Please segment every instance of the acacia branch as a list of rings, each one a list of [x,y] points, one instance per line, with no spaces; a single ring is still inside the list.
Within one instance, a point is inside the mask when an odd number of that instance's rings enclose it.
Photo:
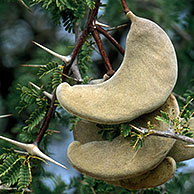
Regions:
[[[56,95],[54,92],[54,94],[51,101],[49,110],[48,111],[46,116],[43,121],[42,126],[40,128],[39,133],[36,138],[34,142],[35,145],[39,145],[39,144],[43,137],[46,131],[47,130],[52,117],[55,111],[56,107],[55,103],[57,98],[56,99]]]
[[[109,39],[112,44],[117,48],[122,55],[124,55],[125,51],[117,41],[105,30],[99,26],[96,26],[96,29],[101,33],[108,39]]]
[[[127,14],[130,10],[127,5],[126,2],[126,0],[121,0],[121,2],[123,6],[125,14]]]
[[[135,129],[137,132],[142,133],[144,134],[149,133],[149,135],[159,136],[168,138],[172,138],[174,139],[183,141],[189,143],[194,144],[194,139],[189,137],[180,135],[173,132],[172,133],[173,129],[170,129],[166,131],[159,131],[151,129],[141,128],[143,127],[137,127],[133,125],[130,124],[131,128],[132,126],[134,130]]]
[[[95,28],[94,29],[93,27],[92,34],[96,42],[99,49],[101,55],[103,59],[105,66],[107,70],[107,74],[108,76],[112,76],[114,74],[114,70],[113,70],[108,57],[105,50],[98,32]]]
[[[72,65],[81,47],[85,41],[88,36],[89,32],[90,34],[90,29],[93,24],[93,22],[96,18],[98,13],[98,11],[100,4],[100,0],[95,0],[95,8],[92,10],[90,12],[87,25],[85,29],[79,39],[75,47],[72,52],[71,57],[71,61],[69,65],[70,66]]]
[[[68,66],[64,68],[63,73],[64,74],[68,75],[69,71],[71,67],[74,63],[74,61],[81,47],[85,41],[87,37],[90,32],[90,29],[92,25],[94,20],[96,19],[98,11],[100,4],[100,0],[95,0],[95,7],[94,9],[90,11],[88,22],[86,27],[84,31],[77,42],[75,47],[72,52],[70,62]],[[40,128],[39,133],[36,138],[34,142],[35,145],[39,145],[43,137],[49,126],[49,124],[54,113],[56,108],[55,103],[57,98],[55,92],[54,94],[50,104],[50,107],[45,118],[44,119],[41,127]],[[66,79],[63,75],[62,79],[63,83]],[[80,76],[78,79],[76,76],[76,79],[80,80]]]

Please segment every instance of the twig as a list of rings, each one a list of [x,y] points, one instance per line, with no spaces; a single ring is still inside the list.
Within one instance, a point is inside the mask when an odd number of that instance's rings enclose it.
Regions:
[[[174,93],[173,93],[175,97],[176,97],[185,103],[187,103],[186,99],[179,95],[180,94]],[[194,104],[192,102],[188,104],[191,106],[194,107]]]
[[[173,129],[170,129],[166,131],[159,131],[151,129],[148,130],[148,129],[140,127],[136,127],[136,126],[130,124],[130,126],[134,128],[137,132],[141,133],[145,134],[143,133],[148,133],[149,131],[149,135],[161,136],[162,137],[171,138],[183,141],[189,143],[194,144],[194,139],[186,136],[181,136],[183,135],[176,134],[170,131],[173,131]]]
[[[115,30],[128,26],[130,24],[124,24],[117,26],[108,28],[107,30],[106,28],[106,31],[110,31]]]
[[[96,26],[97,30],[101,33],[108,39],[110,40],[113,45],[117,48],[122,55],[124,55],[125,51],[117,41],[105,30],[99,26]]]
[[[26,64],[20,64],[20,66],[25,67],[36,67],[34,68],[46,67],[46,65],[40,65]]]
[[[59,72],[58,73],[60,74],[65,77],[65,78],[70,79],[78,83],[81,83],[83,81],[78,80],[75,78],[73,78],[63,73]]]
[[[55,102],[56,100],[56,94],[55,92],[51,101],[50,107],[46,116],[41,127],[39,131],[39,133],[36,138],[34,142],[35,145],[39,145],[39,144],[41,141],[45,133],[48,128],[50,121],[56,108]]]
[[[121,2],[123,6],[125,14],[126,14],[130,11],[126,3],[126,0],[121,0]]]
[[[102,55],[100,53],[96,47],[92,45],[90,45],[90,46],[94,51],[100,55]],[[88,43],[90,42],[86,40],[87,44]]]
[[[43,91],[43,94],[51,100],[52,100],[53,95],[47,92],[48,91]],[[41,90],[41,88],[34,84],[35,83],[29,82],[30,84],[38,90]]]
[[[74,77],[81,83],[83,79],[82,79],[78,66],[78,55],[77,55],[71,67],[71,71],[72,71]],[[75,38],[75,39],[76,44],[79,39],[81,31],[80,25],[76,23],[74,26]]]
[[[12,114],[8,114],[4,115],[0,115],[0,120],[2,118],[6,118],[14,115]]]
[[[75,47],[72,52],[71,57],[71,61],[69,65],[71,66],[73,63],[81,47],[85,41],[87,37],[90,32],[90,29],[92,25],[94,20],[96,19],[98,11],[100,4],[100,0],[95,0],[95,8],[92,10],[91,11],[89,15],[88,22],[86,27],[79,39]]]
[[[102,42],[102,41],[97,30],[93,28],[92,33],[93,36],[96,42],[102,57],[106,68],[107,70],[107,75],[112,76],[114,74],[114,70],[113,70],[108,57],[105,50],[103,45]]]

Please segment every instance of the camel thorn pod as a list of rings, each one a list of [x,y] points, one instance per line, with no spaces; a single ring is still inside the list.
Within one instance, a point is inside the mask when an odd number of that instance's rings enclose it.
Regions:
[[[185,147],[185,145],[189,144],[185,142],[184,142],[180,140],[177,140],[172,148],[169,153],[168,156],[170,156],[174,158],[176,162],[179,162],[187,160],[194,158],[194,147]],[[189,127],[192,129],[194,129],[194,117],[190,119]]]
[[[110,184],[111,184],[125,188],[131,190],[135,190],[152,188],[156,187],[165,183],[173,177],[175,173],[176,169],[176,164],[175,160],[171,157],[166,157],[157,167],[150,171],[140,176],[131,178],[129,179],[125,179],[117,181],[106,181]]]
[[[161,106],[167,99],[173,89],[177,79],[177,61],[174,48],[167,34],[156,24],[150,20],[138,17],[131,12],[130,11],[127,15],[132,22],[131,27],[126,40],[126,49],[123,61],[119,68],[113,76],[105,82],[92,85],[93,84],[83,85],[77,85],[71,86],[66,82],[59,85],[56,91],[57,98],[59,102],[65,110],[72,114],[89,121],[104,124],[115,124],[122,123],[133,120],[141,115],[152,112]]]
[[[125,138],[120,136],[116,137],[111,141],[102,141],[97,133],[99,130],[95,123],[91,123],[86,121],[82,122],[82,124],[80,120],[77,124],[74,130],[74,136],[76,140],[69,145],[67,155],[68,159],[72,166],[80,172],[87,175],[95,178],[104,180],[109,181],[114,181],[136,177],[141,175],[153,169],[161,163],[168,153],[174,144],[176,140],[169,138],[154,136],[148,136],[145,140],[142,148],[137,151],[130,146],[132,142],[130,137]],[[151,113],[141,116],[132,122],[142,127],[147,127],[147,122],[149,121],[155,126],[155,130],[164,131],[169,129],[169,125],[155,119],[155,117],[159,115],[161,110],[168,113],[172,116],[172,108],[175,112],[175,116],[179,114],[179,108],[175,98],[172,94],[171,94],[165,104],[158,109]]]

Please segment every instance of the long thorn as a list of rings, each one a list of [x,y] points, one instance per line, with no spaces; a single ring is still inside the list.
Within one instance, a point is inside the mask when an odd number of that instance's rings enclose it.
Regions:
[[[109,31],[116,30],[127,26],[130,24],[124,24],[117,26],[108,28],[108,29],[105,30]]]
[[[40,157],[57,165],[66,169],[66,167],[58,162],[54,160],[39,150],[39,148],[34,144],[29,144],[23,143],[13,140],[12,139],[1,136],[0,135],[0,139],[2,139],[19,147],[20,148],[24,149],[25,150],[29,153],[33,155],[39,156]]]
[[[64,62],[65,64],[69,64],[71,60],[71,56],[64,56],[57,53],[49,49],[38,43],[34,41],[32,41],[33,43],[41,48],[52,55],[58,58]]]
[[[12,114],[8,114],[6,115],[0,115],[0,118],[6,118],[14,115]]]
[[[67,169],[67,167],[56,161],[49,157],[45,154],[39,150],[39,149],[36,145],[32,144],[31,143],[32,147],[32,154],[40,157],[57,165],[63,168]]]
[[[23,143],[13,140],[12,139],[1,136],[0,135],[0,139],[2,139],[6,141],[19,147],[26,150],[28,148],[27,144],[28,146],[28,144]]]
[[[20,66],[25,67],[36,67],[34,68],[46,67],[46,65],[40,65],[26,64],[20,64]]]
[[[52,99],[53,95],[45,91],[43,91],[43,94],[49,98],[50,99]],[[33,83],[31,82],[29,82],[32,86],[39,90],[40,90],[40,87],[39,87]]]
[[[97,25],[108,28],[111,27],[109,25],[102,23],[96,20],[95,23]]]

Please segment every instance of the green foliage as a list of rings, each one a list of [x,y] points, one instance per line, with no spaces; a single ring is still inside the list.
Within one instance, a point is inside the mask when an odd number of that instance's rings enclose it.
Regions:
[[[59,72],[63,69],[59,70],[55,70],[52,75],[51,86],[53,90],[54,88],[54,91],[61,82],[62,84],[62,77],[60,73]]]
[[[123,137],[127,137],[127,136],[131,135],[131,133],[132,127],[127,123],[123,124],[121,124],[120,132]]]
[[[3,184],[8,184],[8,186],[14,185],[17,181],[19,176],[19,174],[21,163],[21,159],[17,154],[13,154],[14,153],[10,154],[4,154],[3,157],[0,158],[3,159],[3,164],[0,165],[0,179]]]
[[[41,109],[35,109],[31,114],[27,120],[24,122],[28,125],[24,127],[23,126],[23,130],[28,130],[28,132],[32,132],[32,131],[42,120],[45,116],[46,115],[46,111]]]
[[[29,162],[25,163],[25,161],[21,166],[19,173],[18,186],[18,190],[21,190],[27,188],[30,184],[32,180],[31,169],[30,163]]]
[[[78,0],[74,1],[70,0],[31,0],[31,4],[34,5],[39,4],[41,3],[43,8],[49,11],[52,15],[53,21],[58,24],[60,23],[60,18],[64,19],[63,20],[64,26],[66,31],[71,32],[72,29],[75,23],[81,18],[83,18],[86,12],[86,7],[88,4],[89,8],[93,8],[94,4],[95,3],[91,0],[86,1],[84,0]]]
[[[3,162],[0,166],[0,179],[2,183],[3,184],[4,184],[8,187],[12,186],[16,184],[18,190],[22,191],[23,194],[25,189],[30,185],[32,179],[30,162],[29,161],[29,157],[28,155],[24,156],[18,155],[20,154],[15,153],[11,150],[4,153],[0,156],[0,158]]]
[[[55,61],[51,61],[53,62],[50,62],[46,65],[40,68],[37,74],[38,75],[40,79],[44,76],[58,69],[59,69],[59,64]]]
[[[69,120],[70,126],[69,130],[72,131],[77,123],[77,122],[81,120],[81,118],[74,116],[72,116],[72,118],[71,116]]]
[[[92,9],[95,7],[95,3],[94,0],[86,0],[86,2],[89,8]]]
[[[80,72],[82,77],[85,78],[90,73],[89,70],[91,66],[92,62],[91,56],[93,51],[92,47],[93,43],[92,41],[88,41],[91,37],[88,37],[87,41],[86,40],[84,44],[83,44],[79,53],[78,60],[78,64]]]
[[[155,117],[155,119],[163,122],[167,124],[169,124],[170,118],[169,119],[169,114],[163,111],[159,111],[161,112],[161,116],[159,116],[159,115]]]
[[[193,137],[193,133],[191,128],[189,126],[189,122],[191,118],[194,114],[194,112],[187,109],[188,105],[194,100],[192,99],[190,99],[185,106],[181,109],[179,114],[177,115],[179,116],[175,116],[175,113],[173,112],[172,116],[168,115],[170,114],[162,111],[161,112],[161,116],[157,116],[156,119],[163,122],[167,124],[170,124],[173,129],[174,129],[175,133],[190,137]]]
[[[102,139],[105,140],[111,141],[116,137],[120,135],[120,125],[109,125],[97,124],[98,127],[102,129],[99,131],[99,135],[100,134],[102,135]]]

